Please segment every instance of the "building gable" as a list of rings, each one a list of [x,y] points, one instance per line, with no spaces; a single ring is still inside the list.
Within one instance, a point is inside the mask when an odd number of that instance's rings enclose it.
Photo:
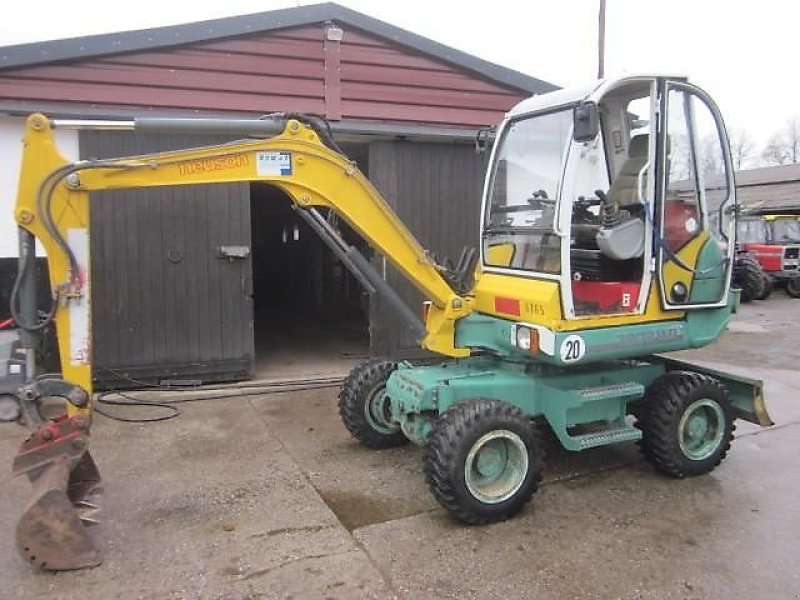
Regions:
[[[85,38],[82,44],[67,40],[0,49],[0,109],[23,105],[28,112],[41,102],[150,111],[179,110],[202,114],[217,113],[262,114],[279,111],[319,113],[333,120],[357,120],[479,127],[495,124],[509,108],[534,90],[547,91],[554,86],[464,54],[334,4],[326,4],[248,16],[260,20],[245,27],[245,17],[218,20],[217,26],[194,24],[154,29],[147,44],[138,32],[115,34]],[[291,22],[287,14],[299,21],[326,16],[335,18],[280,27]],[[267,28],[262,19],[271,15],[272,28]],[[176,45],[176,40],[192,40]]]

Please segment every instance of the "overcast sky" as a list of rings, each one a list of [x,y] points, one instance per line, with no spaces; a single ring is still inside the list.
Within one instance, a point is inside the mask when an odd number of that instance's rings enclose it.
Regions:
[[[760,144],[791,116],[800,113],[800,77],[796,75],[797,31],[800,20],[800,3],[789,0],[760,0],[753,2],[714,0],[607,0],[606,73],[667,71],[687,75],[717,99],[729,128],[747,129]],[[339,0],[345,6],[496,63],[563,86],[583,84],[597,76],[597,13],[599,0],[483,0]],[[315,3],[292,0],[229,0],[214,2],[78,0],[74,2],[43,0],[32,3],[6,1],[0,26],[0,46],[5,45],[183,23]]]

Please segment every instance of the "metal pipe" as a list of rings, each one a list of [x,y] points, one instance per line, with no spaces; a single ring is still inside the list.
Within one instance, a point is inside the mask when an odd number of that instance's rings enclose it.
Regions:
[[[391,286],[389,286],[372,265],[356,247],[348,245],[328,223],[316,209],[310,210],[295,208],[297,212],[321,238],[361,284],[371,294],[379,294],[397,313],[407,324],[414,334],[417,341],[423,340],[427,332],[425,327],[421,320],[405,303]]]
[[[351,260],[360,270],[363,276],[368,279],[383,299],[390,304],[397,313],[406,323],[414,335],[417,342],[421,341],[427,333],[426,329],[420,318],[409,308],[393,288],[389,286],[372,265],[356,248],[352,247],[348,252],[348,256]]]
[[[19,316],[24,324],[36,324],[38,320],[36,285],[36,271],[35,238],[33,234],[20,226],[18,230],[19,251],[18,267],[21,271],[19,285]],[[36,375],[36,349],[39,344],[39,337],[35,332],[27,330],[23,327],[19,327],[19,333],[21,345],[25,352],[25,369],[26,381],[32,381]]]
[[[349,247],[339,234],[328,222],[316,208],[312,207],[307,209],[310,215],[319,223],[320,227],[324,229],[333,240],[337,242],[344,251],[347,251]]]
[[[284,119],[226,119],[204,118],[135,118],[135,130],[140,132],[161,133],[183,133],[190,134],[195,133],[229,135],[274,134],[280,133],[284,126]]]
[[[349,248],[344,241],[324,220],[317,210],[313,209],[311,211],[298,208],[292,204],[293,208],[316,233],[365,289],[370,294],[375,294],[376,290],[369,281],[352,261],[348,254]]]
[[[49,122],[54,129],[92,130],[135,130],[135,120],[92,120],[70,119],[53,119]]]
[[[131,120],[92,120],[70,119],[54,119],[49,122],[54,129],[131,131],[135,131],[151,133],[185,133],[238,135],[259,134],[276,134],[283,130],[284,119],[236,119],[214,118],[166,118],[144,117]]]
[[[122,118],[117,120],[107,119],[50,119],[51,127],[59,129],[88,130],[146,131],[166,133],[171,132],[203,134],[216,133],[235,135],[246,135],[256,133],[279,133],[283,124],[282,119],[233,119],[222,117],[213,118],[157,117]],[[426,125],[403,125],[346,121],[330,123],[334,135],[368,136],[372,138],[380,138],[393,139],[397,137],[423,139],[433,141],[465,141],[474,142],[477,132],[473,129],[461,129],[453,127],[433,127]],[[64,111],[64,107],[53,107],[50,112]],[[490,131],[486,136],[493,140],[494,133]]]

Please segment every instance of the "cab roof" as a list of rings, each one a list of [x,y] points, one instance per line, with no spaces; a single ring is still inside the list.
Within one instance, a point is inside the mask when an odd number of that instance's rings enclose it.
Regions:
[[[535,96],[522,101],[513,107],[507,114],[507,118],[512,118],[522,115],[546,110],[576,103],[585,100],[597,100],[603,97],[606,92],[621,85],[638,81],[649,81],[659,78],[665,78],[682,81],[687,81],[687,76],[661,73],[657,74],[629,74],[597,80],[591,84],[572,88],[566,88]]]

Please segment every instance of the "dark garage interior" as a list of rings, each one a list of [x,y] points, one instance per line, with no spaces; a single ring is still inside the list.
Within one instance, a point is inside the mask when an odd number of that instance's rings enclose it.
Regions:
[[[358,282],[344,267],[316,234],[293,209],[289,199],[281,189],[265,184],[251,184],[253,303],[255,346],[255,377],[283,374],[323,375],[341,371],[343,364],[366,358],[369,353],[369,300]],[[366,244],[344,223],[339,222],[338,226],[345,241],[367,250]]]

